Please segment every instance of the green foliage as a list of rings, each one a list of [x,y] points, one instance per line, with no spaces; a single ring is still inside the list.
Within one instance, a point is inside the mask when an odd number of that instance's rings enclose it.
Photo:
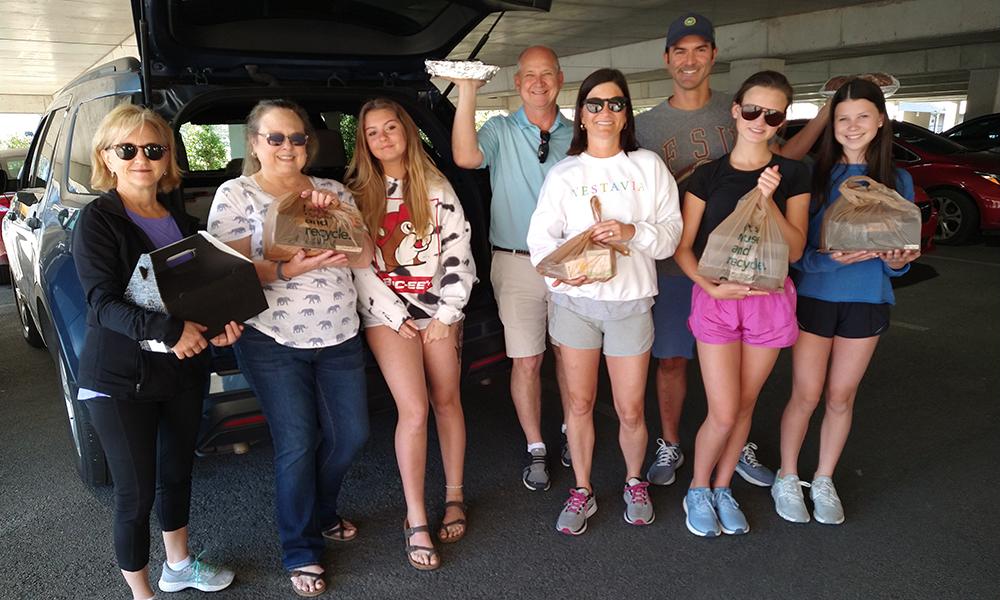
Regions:
[[[341,116],[340,125],[340,132],[344,142],[346,159],[349,164],[353,157],[356,139],[357,116],[348,114]]]
[[[188,123],[181,126],[181,134],[186,150],[189,170],[194,171],[220,170],[224,168],[229,158],[227,144],[218,133],[216,126],[208,125],[193,125]]]
[[[26,149],[30,146],[31,138],[28,137],[22,134],[23,135],[13,135],[4,140],[0,140],[0,149]]]

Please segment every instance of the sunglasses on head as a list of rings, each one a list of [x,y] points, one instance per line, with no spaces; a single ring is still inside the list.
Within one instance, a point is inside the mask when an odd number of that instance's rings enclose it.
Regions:
[[[308,141],[308,136],[304,133],[293,133],[286,136],[285,134],[276,132],[270,133],[265,133],[259,132],[256,134],[264,137],[269,145],[274,146],[280,146],[284,144],[286,137],[293,146],[304,146]]]
[[[141,148],[145,157],[150,160],[154,161],[161,160],[167,151],[168,147],[160,144],[152,144],[138,145],[130,143],[122,143],[110,146],[106,149],[113,149],[118,157],[123,160],[130,161],[136,157],[140,148]]]
[[[540,133],[540,143],[537,152],[537,157],[540,163],[544,163],[546,160],[549,153],[549,143],[551,135],[549,131],[541,130]]]
[[[770,126],[775,127],[779,126],[784,121],[786,116],[785,112],[774,109],[768,109],[752,104],[745,104],[740,106],[742,118],[747,121],[754,121],[763,113],[765,123]]]
[[[627,107],[628,103],[627,99],[621,96],[606,99],[594,97],[587,98],[584,102],[584,106],[588,112],[595,114],[600,113],[606,104],[611,112],[617,113],[622,111]]]

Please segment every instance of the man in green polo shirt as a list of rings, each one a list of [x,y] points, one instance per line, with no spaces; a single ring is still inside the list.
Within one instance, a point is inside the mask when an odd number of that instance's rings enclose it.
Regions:
[[[477,134],[475,127],[476,92],[484,83],[476,80],[454,80],[459,93],[452,137],[454,160],[457,165],[466,168],[490,168],[492,196],[489,238],[493,248],[491,279],[505,333],[506,353],[512,359],[511,394],[527,443],[528,462],[522,473],[522,482],[530,490],[548,490],[550,482],[541,430],[541,384],[540,371],[547,338],[548,292],[544,281],[530,263],[526,244],[527,230],[543,180],[550,168],[565,157],[572,137],[572,121],[560,114],[556,101],[564,81],[556,54],[546,46],[532,46],[520,54],[514,81],[523,103],[521,108],[509,116],[496,116],[487,121]],[[570,466],[564,438],[561,464]],[[557,352],[557,377],[562,385]]]

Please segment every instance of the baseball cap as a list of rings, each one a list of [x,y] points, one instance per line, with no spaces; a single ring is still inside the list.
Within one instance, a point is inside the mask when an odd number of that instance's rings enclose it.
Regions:
[[[714,27],[710,20],[698,13],[688,13],[678,18],[671,23],[668,29],[666,40],[666,48],[668,49],[684,37],[690,35],[695,35],[703,38],[711,43],[715,44],[714,31]]]

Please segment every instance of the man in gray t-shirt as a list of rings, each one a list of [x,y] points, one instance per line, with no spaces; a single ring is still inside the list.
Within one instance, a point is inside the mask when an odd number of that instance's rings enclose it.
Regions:
[[[714,28],[708,19],[696,13],[689,13],[678,18],[669,26],[663,64],[674,81],[673,95],[650,110],[635,117],[639,145],[660,154],[677,181],[683,199],[687,178],[697,166],[728,154],[735,145],[735,125],[732,113],[732,96],[710,89],[709,77],[718,53],[714,39]],[[647,477],[650,483],[667,486],[674,481],[676,468],[683,462],[678,430],[687,384],[686,377],[687,363],[694,356],[695,340],[687,326],[693,285],[671,258],[658,263],[658,295],[653,308],[654,330],[653,356],[658,359],[656,384],[662,431]],[[799,159],[815,141],[825,124],[826,108],[784,148],[773,147],[772,152]],[[769,487],[775,475],[755,459],[755,444],[746,444],[736,471],[751,483]]]

